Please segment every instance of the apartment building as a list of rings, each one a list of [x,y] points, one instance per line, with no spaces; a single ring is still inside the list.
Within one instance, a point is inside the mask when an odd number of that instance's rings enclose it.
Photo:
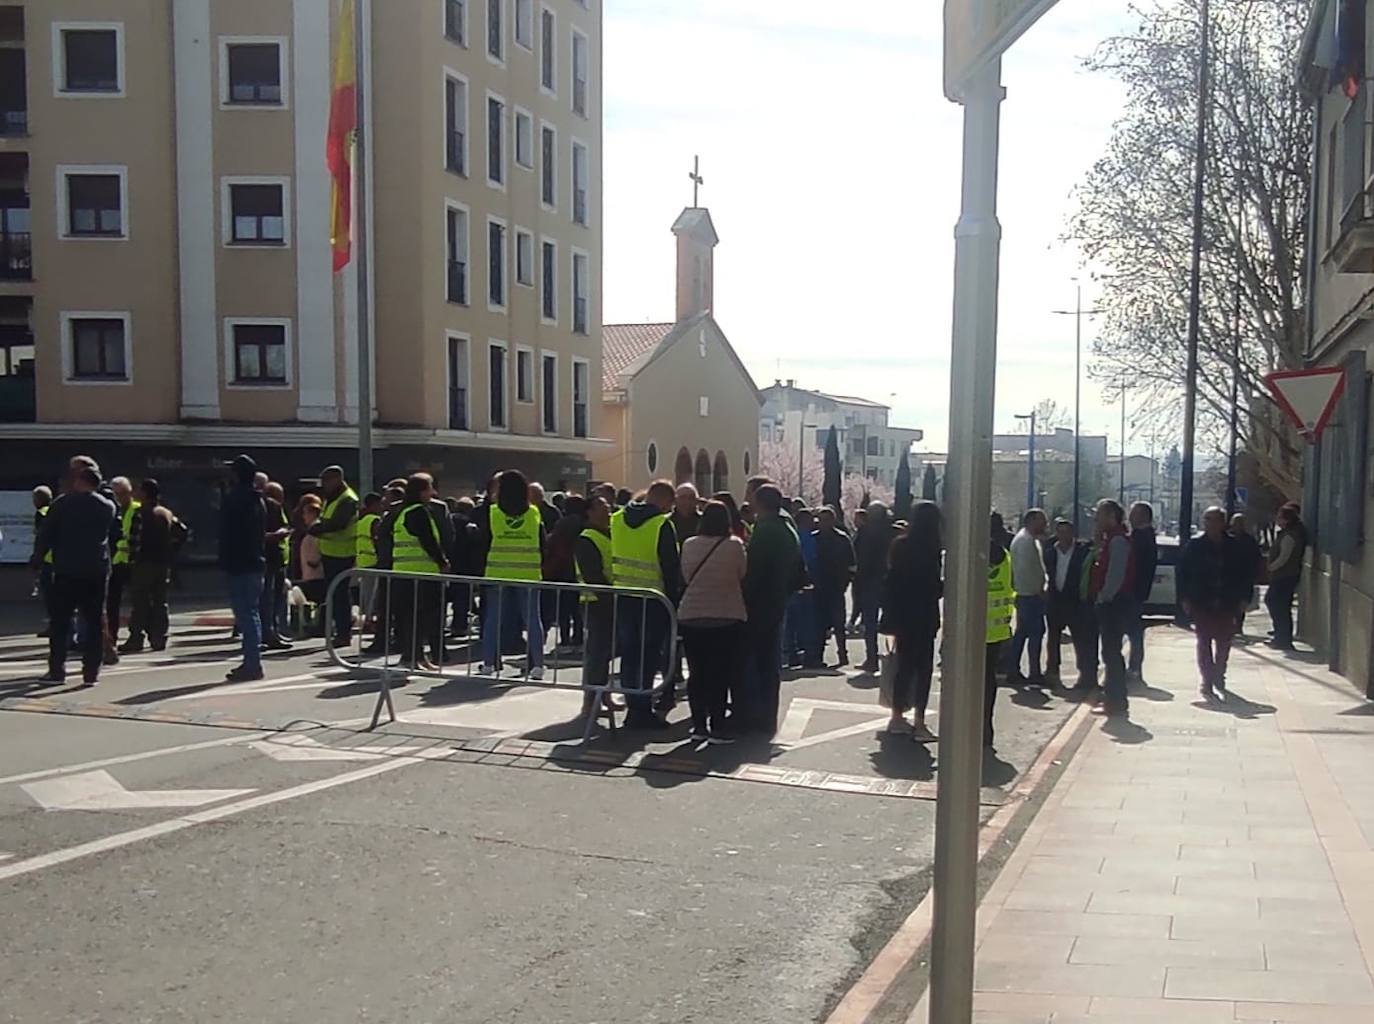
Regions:
[[[359,282],[358,262],[334,275],[330,249],[330,180],[324,158],[330,99],[335,0],[29,0],[0,5],[0,441],[8,455],[0,472],[0,492],[52,479],[71,451],[90,451],[112,472],[157,476],[184,510],[211,512],[221,460],[248,449],[283,481],[309,477],[328,461],[357,467],[357,289],[368,288],[373,322],[377,474],[382,478],[430,467],[447,493],[471,489],[494,471],[515,464],[553,486],[585,482],[596,432],[601,374],[601,0],[370,0],[358,33],[367,100],[370,188],[354,204],[370,225],[371,279]]]

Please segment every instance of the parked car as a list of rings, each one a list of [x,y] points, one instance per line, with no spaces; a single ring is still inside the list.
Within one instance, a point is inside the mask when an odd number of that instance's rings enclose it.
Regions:
[[[1178,611],[1178,602],[1176,578],[1177,566],[1181,556],[1181,547],[1177,537],[1159,536],[1157,540],[1158,561],[1151,593],[1144,607],[1144,614],[1150,616],[1165,616],[1171,618],[1175,617]]]

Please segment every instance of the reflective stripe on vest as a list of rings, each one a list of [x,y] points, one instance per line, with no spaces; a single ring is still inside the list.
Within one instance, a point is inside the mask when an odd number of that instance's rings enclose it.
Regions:
[[[595,529],[589,528],[582,531],[580,536],[591,541],[598,551],[601,557],[604,576],[613,586],[615,578],[613,567],[612,541],[610,536]],[[590,603],[598,600],[598,596],[593,593],[584,593],[580,599],[585,603]],[[586,583],[579,564],[577,568],[577,578],[580,583]]]
[[[393,544],[393,570],[399,572],[440,574],[440,565],[427,553],[416,535],[410,532],[405,525],[405,519],[413,509],[422,509],[425,513],[425,519],[432,533],[436,545],[441,545],[440,536],[436,525],[424,505],[418,503],[407,506],[397,517],[392,526]]]
[[[50,565],[54,563],[54,553],[51,546],[44,556],[43,562]],[[39,517],[45,520],[50,511],[52,505],[47,505],[38,510]]]
[[[381,517],[375,514],[368,514],[359,518],[356,529],[356,567],[361,568],[374,568],[378,563],[376,548],[372,532],[374,525]]]
[[[614,585],[618,587],[664,591],[665,585],[658,557],[658,542],[662,525],[668,518],[666,514],[656,514],[638,527],[629,527],[622,510],[612,517],[612,564]]]
[[[516,581],[538,581],[542,580],[540,544],[541,515],[538,509],[530,507],[520,517],[510,517],[494,504],[489,507],[491,544],[487,559],[485,577],[491,579],[500,579]]]
[[[133,517],[141,507],[141,502],[131,501],[129,505],[121,514],[121,533],[116,545],[113,561],[114,565],[128,564],[130,560],[130,536]]]
[[[334,558],[354,558],[356,545],[356,513],[355,517],[338,530],[320,534],[318,538],[321,556]],[[321,519],[326,522],[331,519],[340,501],[347,498],[357,502],[357,494],[350,488],[346,487],[343,493],[330,500],[323,508]]]
[[[1014,634],[1011,626],[1014,601],[1011,560],[1009,553],[998,566],[989,566],[988,575],[988,601],[986,643],[991,644],[1010,640]]]

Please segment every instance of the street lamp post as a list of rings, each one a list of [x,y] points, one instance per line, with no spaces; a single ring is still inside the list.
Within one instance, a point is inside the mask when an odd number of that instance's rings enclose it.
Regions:
[[[1124,379],[1121,386],[1121,430],[1119,503],[1124,506],[1126,485],[1126,439],[1127,403],[1127,387]]]
[[[1182,465],[1179,508],[1179,536],[1184,543],[1192,535],[1199,356],[1201,289],[1201,269],[1204,222],[1205,173],[1210,84],[1210,0],[1200,0],[1200,43],[1193,198],[1192,242],[1184,410]]]
[[[1084,316],[1092,316],[1100,314],[1104,310],[1098,309],[1084,310],[1082,304],[1082,285],[1078,278],[1074,278],[1076,285],[1076,302],[1074,310],[1053,310],[1054,315],[1075,316],[1075,399],[1074,422],[1073,520],[1076,533],[1081,526],[1081,376],[1082,352],[1082,322]]]
[[[805,429],[819,430],[818,424],[805,424],[805,415],[799,417],[799,451],[798,474],[798,484],[796,496],[805,500],[804,487],[804,468],[806,447],[805,446]]]
[[[1027,497],[1026,512],[1036,506],[1035,473],[1035,455],[1037,412],[1033,410],[1030,414],[1018,414],[1014,417],[1018,420],[1029,420],[1028,469]]]

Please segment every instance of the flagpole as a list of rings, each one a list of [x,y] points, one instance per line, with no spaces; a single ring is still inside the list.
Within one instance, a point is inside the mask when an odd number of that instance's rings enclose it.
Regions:
[[[356,183],[356,201],[353,205],[353,254],[357,264],[357,350],[359,485],[363,494],[375,488],[372,428],[373,394],[371,346],[370,295],[368,176],[367,148],[370,142],[366,135],[365,68],[367,64],[364,53],[370,52],[370,27],[364,24],[365,0],[352,0],[354,19],[356,118],[353,178]]]

